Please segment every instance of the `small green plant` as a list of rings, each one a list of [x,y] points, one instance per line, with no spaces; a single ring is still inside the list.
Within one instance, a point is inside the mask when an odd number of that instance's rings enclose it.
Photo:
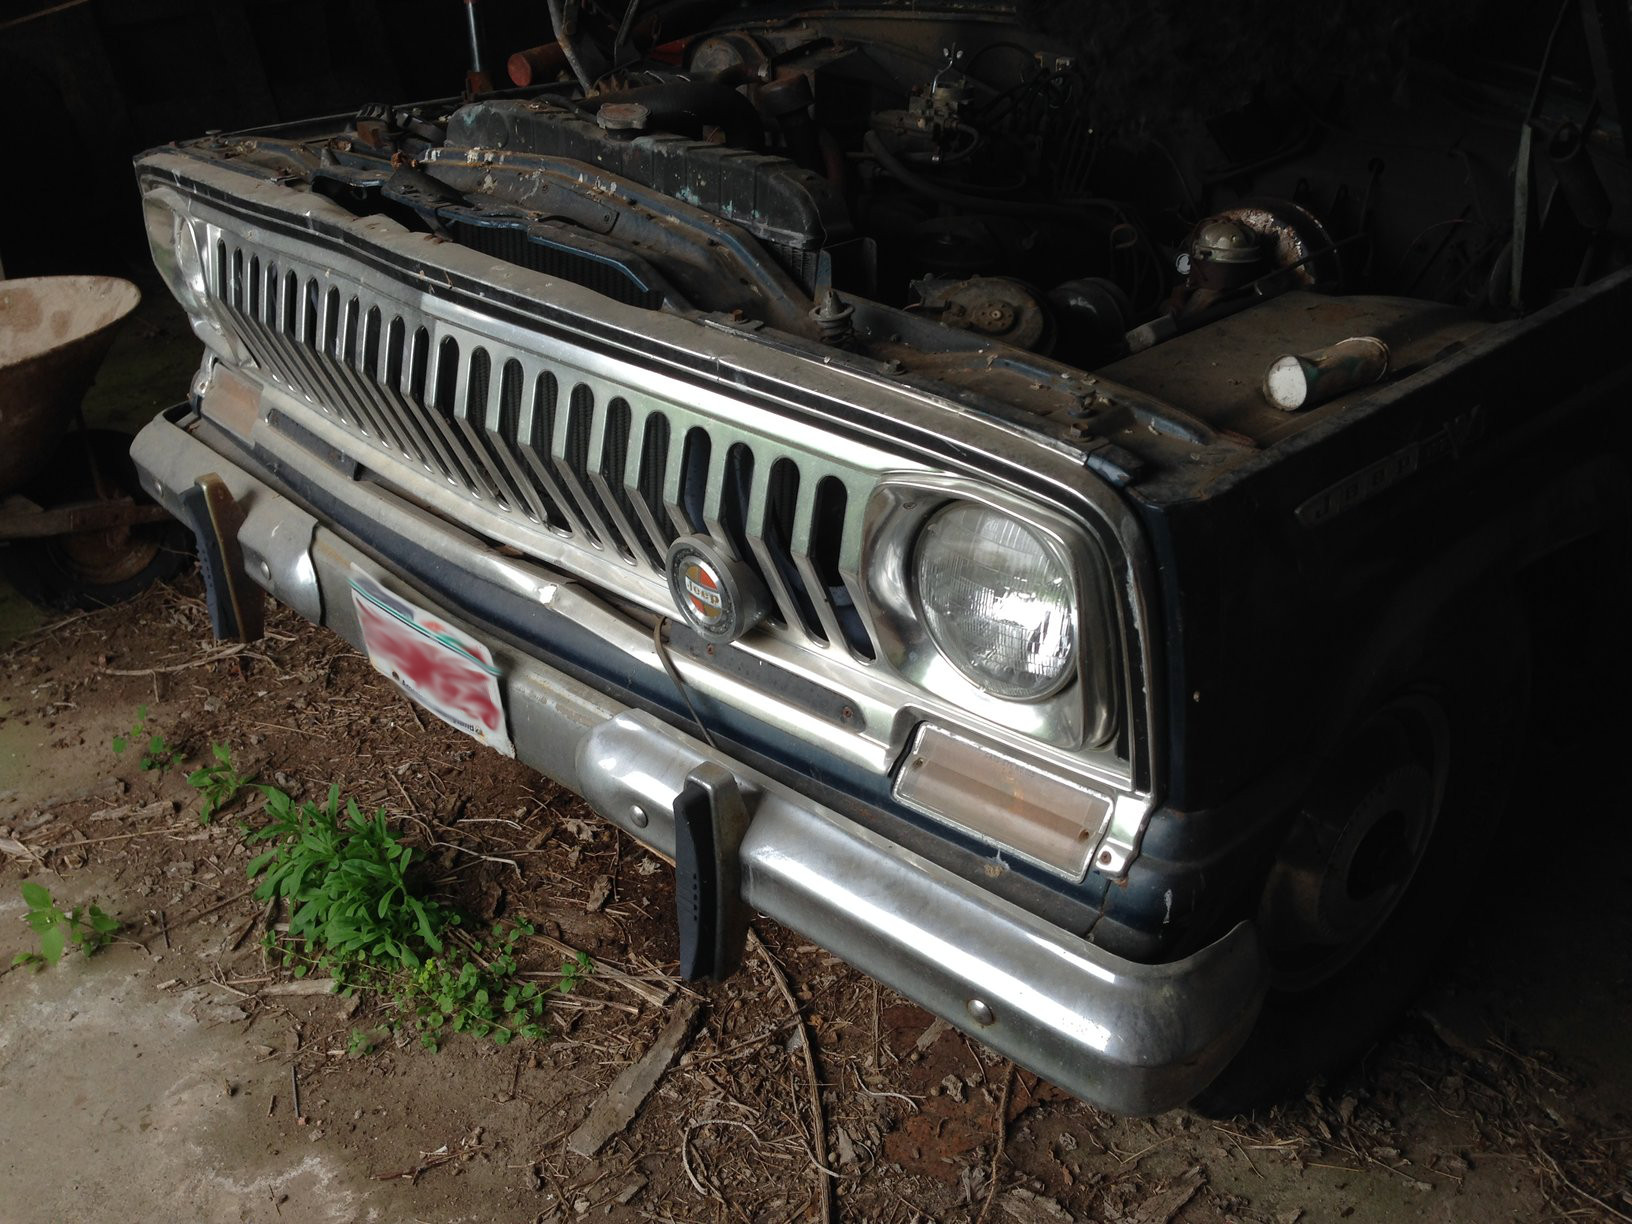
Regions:
[[[271,843],[248,867],[249,877],[263,876],[255,895],[260,901],[282,896],[290,905],[289,937],[316,952],[321,962],[356,956],[373,963],[411,970],[420,966],[424,949],[437,954],[443,950],[441,932],[459,918],[436,901],[422,899],[411,889],[406,873],[415,852],[390,833],[383,808],[368,818],[349,800],[342,816],[338,786],[330,787],[326,805],[299,803],[277,788],[263,786],[269,822],[246,839],[249,844]],[[300,965],[295,972],[301,977],[308,966]]]
[[[444,1031],[468,1032],[504,1045],[516,1037],[542,1039],[548,1033],[540,1022],[549,991],[518,977],[519,965],[516,948],[521,939],[536,932],[525,920],[508,925],[494,924],[491,943],[475,942],[470,955],[428,959],[415,974],[398,1001],[413,1012],[422,1045],[434,1050],[439,1047]],[[581,952],[562,965],[560,979],[553,990],[567,995],[594,969],[588,957]],[[474,958],[492,955],[485,964]]]
[[[223,744],[211,744],[213,762],[191,772],[187,777],[187,782],[202,794],[200,822],[207,824],[217,812],[251,784],[253,779],[238,773],[234,768],[229,747]]]
[[[39,938],[40,951],[17,954],[12,960],[12,965],[32,965],[38,969],[58,963],[70,943],[90,956],[111,941],[120,924],[94,904],[85,907],[77,906],[67,913],[57,907],[50,892],[38,883],[23,882],[20,890],[27,906],[26,922]]]
[[[338,787],[331,787],[325,803],[297,802],[277,788],[261,786],[267,798],[268,824],[247,835],[247,842],[268,846],[248,866],[249,876],[262,878],[255,894],[262,900],[285,897],[292,911],[285,939],[265,941],[300,978],[317,968],[327,971],[347,995],[366,989],[384,996],[427,1048],[438,1049],[446,1032],[466,1032],[504,1044],[518,1037],[545,1037],[541,1021],[549,990],[520,977],[518,945],[535,931],[526,921],[495,925],[486,941],[463,932],[461,916],[449,906],[420,894],[410,876],[416,852],[392,834],[383,809],[366,817],[352,801],[342,807]],[[583,954],[564,964],[555,991],[568,994],[593,967]],[[350,1051],[361,1054],[374,1044],[367,1034],[353,1034]]]
[[[147,723],[148,706],[142,705],[137,708],[136,718],[128,733],[115,736],[112,741],[112,749],[115,755],[122,755],[129,746],[145,744],[138,759],[142,771],[165,771],[175,766],[181,754],[178,750],[167,744],[162,734],[148,732]]]
[[[585,952],[579,951],[574,958],[563,963],[561,971],[561,979],[555,989],[563,995],[570,994],[578,985],[583,978],[589,976],[593,971],[593,963]]]

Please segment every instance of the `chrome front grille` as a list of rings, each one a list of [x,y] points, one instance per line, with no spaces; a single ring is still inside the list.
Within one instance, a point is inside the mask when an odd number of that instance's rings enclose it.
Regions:
[[[867,499],[889,461],[882,455],[859,455],[848,462],[817,444],[800,444],[769,422],[753,425],[748,409],[731,412],[649,392],[576,364],[525,337],[485,334],[477,320],[440,318],[423,301],[398,300],[388,289],[345,283],[330,270],[251,246],[227,231],[213,232],[208,284],[216,306],[263,372],[343,430],[365,467],[382,457],[421,485],[455,493],[476,515],[491,514],[510,528],[499,536],[654,607],[667,607],[666,552],[677,536],[700,532],[726,544],[759,573],[775,603],[769,632],[867,664],[880,655],[875,630],[848,562],[857,555]]]

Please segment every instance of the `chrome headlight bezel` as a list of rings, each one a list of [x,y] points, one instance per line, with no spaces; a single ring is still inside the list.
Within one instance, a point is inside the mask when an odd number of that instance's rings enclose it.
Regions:
[[[253,364],[251,357],[231,331],[223,326],[209,292],[208,234],[204,225],[188,216],[182,196],[169,188],[148,188],[143,197],[144,222],[153,263],[165,285],[188,315],[190,326],[200,341],[220,359],[239,366]]]
[[[202,258],[192,227],[181,213],[157,195],[150,194],[143,198],[144,220],[152,261],[167,288],[189,314],[208,313],[208,294]]]
[[[1101,747],[1113,737],[1121,714],[1114,696],[1120,671],[1118,619],[1109,591],[1109,569],[1099,548],[1081,527],[1061,516],[1006,493],[954,477],[914,474],[888,478],[876,492],[868,509],[862,567],[875,615],[875,628],[887,663],[904,678],[976,715],[1036,740],[1069,749]],[[915,572],[918,542],[927,523],[939,513],[961,501],[1008,516],[1030,531],[1066,569],[1074,596],[1076,653],[1065,675],[1043,695],[1025,699],[1000,696],[981,686],[947,656],[931,635],[922,613]]]

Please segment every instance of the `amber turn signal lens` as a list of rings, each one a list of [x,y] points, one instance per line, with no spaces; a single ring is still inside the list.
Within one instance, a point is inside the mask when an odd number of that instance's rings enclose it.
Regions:
[[[895,781],[895,797],[907,806],[947,822],[1025,858],[1078,880],[1083,877],[1112,808],[1112,799],[1084,785],[997,750],[930,725],[921,726]]]

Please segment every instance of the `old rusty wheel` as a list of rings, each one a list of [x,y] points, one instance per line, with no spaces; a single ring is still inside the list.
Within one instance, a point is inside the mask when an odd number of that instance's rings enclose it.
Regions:
[[[1232,1116],[1299,1092],[1316,1076],[1340,1071],[1359,1059],[1396,1022],[1442,958],[1483,872],[1529,702],[1528,627],[1509,595],[1465,603],[1416,665],[1410,680],[1380,700],[1329,755],[1291,819],[1262,889],[1257,917],[1271,971],[1271,989],[1247,1045],[1191,1106],[1210,1117]]]
[[[0,568],[11,583],[31,601],[53,608],[96,608],[128,599],[155,581],[175,575],[191,558],[191,538],[179,523],[165,521],[91,531],[41,540],[19,541],[0,550]],[[98,495],[98,477],[107,495],[132,497],[146,504],[129,454],[130,436],[113,431],[93,430],[68,438],[50,466],[29,491],[35,500],[48,504],[90,499]]]

